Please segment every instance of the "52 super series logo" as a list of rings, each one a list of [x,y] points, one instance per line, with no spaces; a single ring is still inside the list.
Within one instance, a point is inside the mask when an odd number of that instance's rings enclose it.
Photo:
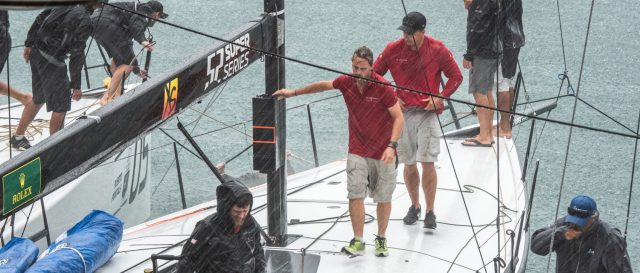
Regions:
[[[209,77],[209,81],[204,85],[206,90],[209,86],[209,85],[215,82],[219,83],[224,80],[232,76],[244,68],[248,65],[251,51],[247,48],[250,46],[250,34],[247,33],[233,41],[235,43],[229,43],[212,54],[207,57],[207,74]]]

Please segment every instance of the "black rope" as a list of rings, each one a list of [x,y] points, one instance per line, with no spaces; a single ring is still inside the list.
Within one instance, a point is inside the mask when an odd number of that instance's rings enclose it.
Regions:
[[[568,69],[567,68],[566,56],[565,49],[563,34],[562,22],[561,17],[560,7],[559,0],[556,0],[557,8],[557,12],[558,16],[559,26],[561,41],[563,57],[564,65],[564,73],[565,77],[566,77]]]
[[[624,235],[625,241],[626,243],[627,236],[630,212],[632,198],[633,186],[637,155],[638,151],[638,141],[636,138],[635,144],[633,160],[631,175],[631,179],[629,189],[629,191],[627,209],[627,213],[626,217]],[[638,119],[637,132],[640,133],[640,113]]]
[[[192,136],[195,138],[208,135],[216,132],[224,130],[241,125],[246,124],[244,123],[252,122],[252,118],[244,121],[229,125],[199,134]],[[335,98],[343,96],[341,94],[339,95],[332,96],[325,98],[316,100],[308,103],[295,106],[287,109],[287,111],[292,110],[299,108],[304,107],[308,104],[312,104]],[[142,152],[136,153],[132,155],[126,156],[113,161],[100,164],[95,168],[106,166],[117,162],[123,160],[140,155]],[[153,151],[173,144],[173,140],[172,142],[161,144],[155,147],[148,149],[148,151]],[[175,129],[163,128],[164,131],[177,130]]]
[[[440,130],[442,134],[443,141],[447,150],[447,154],[452,165],[452,169],[458,186],[459,190],[462,191],[462,189],[460,181],[454,161],[452,157],[450,148],[445,135],[442,122],[438,114],[434,113],[438,122]],[[485,264],[479,242],[476,236],[476,232],[472,221],[467,203],[463,193],[461,191],[461,197],[463,201],[465,209],[466,214],[470,224],[479,255],[483,265]],[[411,35],[413,42],[416,47],[416,50],[419,62],[421,66],[421,70],[427,71],[427,64],[425,64],[423,59],[420,55],[420,49],[417,44],[415,40],[415,36]],[[428,92],[431,90],[426,90],[427,92],[419,92],[429,96],[431,103],[434,108],[434,112],[437,111],[437,106],[434,99],[433,94],[435,92]],[[423,43],[427,43],[427,48],[429,51],[429,55],[434,56],[431,54],[430,47],[428,37],[424,37]],[[405,15],[408,16],[407,8],[403,0],[401,0],[402,5]],[[429,80],[426,75],[426,73],[421,73],[425,79],[425,83],[429,89]],[[483,266],[485,273],[487,273],[486,267]],[[440,98],[446,98],[443,96],[438,96]]]
[[[222,93],[225,89],[227,85],[228,81],[227,81],[218,92],[218,94],[212,94],[212,96],[206,107],[204,112],[215,102],[220,95],[219,94],[220,93]],[[154,188],[152,195],[156,192],[165,180],[166,177],[169,171],[175,162],[175,157],[171,162],[169,166],[166,170],[161,180],[160,181]],[[185,147],[179,142],[172,137],[161,129],[161,131],[171,138],[175,142],[173,143],[177,143],[182,147],[183,147],[200,159],[204,160],[190,150]],[[194,123],[194,127],[192,129],[190,133],[196,128],[198,123],[201,119],[203,115],[201,114],[196,120]],[[181,149],[177,152],[178,156],[182,149]]]
[[[537,100],[529,101],[521,103],[516,104],[516,106],[520,106],[527,105],[535,103],[548,101],[555,100],[557,101],[558,99],[568,97],[573,97],[573,95],[562,95],[558,96],[550,97],[546,98]]]
[[[571,123],[575,121],[576,112],[579,95],[584,67],[584,61],[585,61],[591,24],[592,20],[592,16],[595,3],[595,0],[592,0],[590,10],[587,27],[587,30],[584,44],[577,88],[573,107]],[[562,195],[565,179],[566,172],[569,153],[570,148],[571,144],[571,140],[573,133],[573,127],[570,127],[569,131],[569,135],[565,152],[565,159],[563,164],[561,180],[560,186],[554,219],[554,221],[558,218],[560,203]],[[550,265],[551,259],[551,255],[549,255],[547,264],[547,268],[546,272],[549,272]],[[554,242],[554,238],[553,236],[549,247],[551,253]],[[554,233],[556,228],[554,224]]]
[[[561,125],[573,127],[620,136],[632,138],[640,138],[640,135],[630,135],[582,125],[555,120],[547,119],[531,115],[525,115],[521,113],[478,105],[474,103],[469,102],[452,98],[447,98],[440,95],[427,93],[417,90],[395,85],[390,83],[382,82],[357,76],[344,72],[293,58],[279,55],[260,49],[244,45],[208,34],[159,19],[155,20],[170,26],[196,34],[219,41],[227,43],[269,56],[275,58],[279,58],[308,66],[330,72],[369,82],[415,93],[427,95],[475,107],[480,107],[495,111],[537,120],[545,121]],[[147,15],[135,12],[118,7],[108,3],[106,5],[129,12],[134,13],[145,18],[152,18]]]
[[[576,97],[578,100],[594,110],[601,114],[615,123],[619,125],[630,132],[630,133],[637,134],[638,132],[634,130],[623,124],[607,114],[602,111],[589,103],[583,99],[578,97]]]
[[[9,55],[7,52],[7,57],[5,61],[7,68],[7,97],[8,115],[9,119],[8,117],[9,131],[8,129],[9,137],[9,154],[11,160],[13,154],[12,153],[11,140],[12,136],[11,123],[12,119],[11,114],[11,98],[10,100],[11,95],[10,74]],[[5,37],[9,37],[8,26],[5,29]],[[4,42],[8,42],[9,38],[8,40]],[[27,136],[22,136],[25,137]]]

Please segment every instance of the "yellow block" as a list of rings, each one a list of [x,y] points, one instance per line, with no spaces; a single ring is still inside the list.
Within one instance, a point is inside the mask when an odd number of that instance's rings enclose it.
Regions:
[[[107,77],[103,79],[103,86],[104,88],[108,88],[111,81],[111,77]]]

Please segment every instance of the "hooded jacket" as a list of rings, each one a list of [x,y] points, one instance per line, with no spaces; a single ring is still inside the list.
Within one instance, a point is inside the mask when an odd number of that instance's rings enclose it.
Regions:
[[[499,54],[502,50],[501,33],[497,31],[496,23],[500,21],[500,7],[499,0],[474,0],[468,8],[467,27],[467,50],[463,57],[470,62],[477,56],[487,59],[497,59]]]
[[[217,187],[217,213],[213,214],[198,222],[191,236],[185,243],[177,269],[177,273],[191,273],[195,272],[202,273],[264,273],[266,264],[263,250],[260,240],[260,227],[254,218],[249,213],[239,231],[235,233],[233,222],[230,217],[229,212],[236,200],[243,195],[251,195],[250,191],[243,185],[235,181],[229,181]]]
[[[564,239],[564,233],[568,228],[565,224],[564,218],[559,218],[554,225],[534,231],[531,241],[531,250],[538,255],[546,256],[549,252],[552,238],[553,238],[553,246],[552,250],[557,253],[556,268],[556,273],[630,273],[632,272],[625,241],[618,229],[612,227],[607,223],[600,220],[596,220],[587,232],[576,239],[568,240]]]
[[[149,24],[147,19],[132,12],[127,11],[135,11],[135,12],[148,15],[154,11],[146,4],[139,4],[135,2],[116,2],[114,3],[110,4],[119,8],[115,8],[110,6],[105,6],[102,11],[98,11],[92,16],[95,18],[100,18],[100,23],[111,24],[118,27],[130,37],[137,41],[140,44],[147,40],[145,36],[145,31]]]
[[[63,63],[68,54],[70,59],[69,64],[69,70],[71,81],[71,87],[75,89],[81,89],[81,74],[85,59],[85,52],[86,42],[91,33],[92,29],[90,19],[91,9],[85,5],[76,5],[78,6],[61,7],[46,9],[37,16],[28,33],[25,43],[25,47],[36,47],[40,52],[52,57],[58,61]]]
[[[503,43],[505,48],[519,48],[525,46],[525,37],[523,27],[522,17],[523,13],[522,6],[522,0],[503,0],[502,6],[503,34]]]

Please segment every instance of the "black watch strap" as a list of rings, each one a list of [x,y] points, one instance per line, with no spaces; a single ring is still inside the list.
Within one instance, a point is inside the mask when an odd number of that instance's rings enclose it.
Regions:
[[[396,141],[390,141],[388,145],[388,147],[390,147],[394,149],[397,149],[398,145],[398,142]]]

